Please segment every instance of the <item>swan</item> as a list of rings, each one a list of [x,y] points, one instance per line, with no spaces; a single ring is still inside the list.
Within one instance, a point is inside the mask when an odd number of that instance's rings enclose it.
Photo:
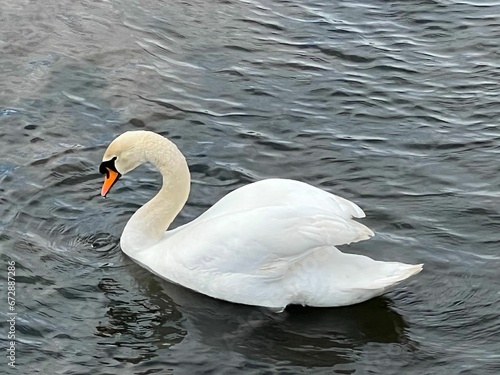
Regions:
[[[422,270],[423,264],[412,265],[396,262],[377,261],[365,256],[340,252],[336,246],[368,239],[374,235],[370,228],[352,219],[365,217],[364,212],[355,204],[345,199],[299,181],[274,178],[255,182],[232,191],[195,220],[172,230],[167,229],[187,201],[190,190],[190,172],[185,158],[174,143],[157,133],[142,130],[125,132],[112,141],[105,152],[100,167],[100,172],[105,175],[101,195],[105,198],[119,178],[144,163],[149,162],[162,174],[163,184],[159,192],[149,201],[135,212],[124,228],[120,241],[121,250],[139,264],[162,278],[211,297],[235,303],[265,307],[281,312],[289,304],[320,307],[344,306],[359,303],[382,294],[389,288]]]

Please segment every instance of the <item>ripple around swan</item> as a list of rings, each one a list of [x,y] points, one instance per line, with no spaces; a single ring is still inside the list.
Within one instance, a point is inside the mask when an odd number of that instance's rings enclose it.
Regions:
[[[377,1],[345,0],[333,3],[320,0],[273,2],[259,0],[167,2],[148,0],[60,2],[3,2],[2,7],[0,121],[0,259],[17,261],[18,356],[20,372],[74,374],[117,373],[351,373],[416,374],[429,373],[498,374],[499,356],[495,336],[498,325],[498,250],[500,222],[498,157],[500,137],[498,128],[499,44],[498,2],[466,0],[440,1]],[[158,190],[161,178],[147,165],[120,180],[107,200],[100,198],[99,162],[106,145],[120,132],[135,129],[154,130],[173,139],[188,158],[193,178],[190,200],[173,226],[191,221],[229,191],[253,181],[276,176],[302,180],[355,201],[368,213],[364,222],[378,234],[369,241],[344,247],[343,251],[369,255],[377,259],[427,264],[422,273],[379,298],[362,305],[339,309],[291,308],[278,316],[257,308],[226,304],[164,282],[130,261],[119,249],[119,236],[129,216]]]

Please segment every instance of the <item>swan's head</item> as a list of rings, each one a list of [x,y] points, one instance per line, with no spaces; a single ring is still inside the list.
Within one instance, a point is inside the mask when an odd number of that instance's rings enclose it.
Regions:
[[[104,155],[99,169],[100,173],[105,174],[104,183],[101,192],[101,196],[105,197],[113,186],[121,176],[129,172],[146,161],[145,160],[143,141],[148,135],[146,131],[129,131],[118,136],[108,147]]]

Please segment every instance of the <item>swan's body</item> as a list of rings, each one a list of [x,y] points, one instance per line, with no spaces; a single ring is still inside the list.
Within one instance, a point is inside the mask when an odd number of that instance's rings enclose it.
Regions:
[[[156,196],[137,211],[128,222],[121,237],[121,249],[138,263],[163,278],[212,297],[232,302],[281,309],[292,303],[313,306],[342,306],[361,302],[381,294],[388,288],[420,271],[423,265],[411,265],[395,262],[379,262],[365,256],[341,253],[335,246],[368,239],[374,232],[351,218],[364,218],[364,212],[354,203],[301,182],[283,179],[269,179],[250,184],[231,192],[194,221],[170,231],[165,231],[188,199],[190,184],[190,176],[186,161],[175,145],[162,136],[147,131],[126,132],[111,143],[104,156],[101,170],[107,177],[102,194],[106,194],[119,177],[144,162],[152,162],[163,175],[163,187]]]

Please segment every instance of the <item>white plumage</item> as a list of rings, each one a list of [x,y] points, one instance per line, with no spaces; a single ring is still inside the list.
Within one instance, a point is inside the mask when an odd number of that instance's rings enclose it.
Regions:
[[[343,253],[335,247],[367,239],[374,235],[370,229],[353,219],[365,217],[364,212],[354,203],[304,183],[285,179],[269,179],[249,184],[230,193],[195,220],[174,230],[164,232],[185,203],[189,192],[189,171],[183,156],[173,143],[155,133],[139,131],[124,133],[109,146],[103,158],[103,166],[116,157],[114,167],[122,175],[146,160],[152,162],[163,175],[164,186],[153,199],[136,212],[127,224],[121,239],[121,248],[134,260],[161,277],[207,295],[231,302],[268,307],[281,310],[291,303],[313,306],[342,306],[361,302],[381,294],[388,288],[421,271],[423,265],[411,265],[395,262],[376,261],[364,256]]]

